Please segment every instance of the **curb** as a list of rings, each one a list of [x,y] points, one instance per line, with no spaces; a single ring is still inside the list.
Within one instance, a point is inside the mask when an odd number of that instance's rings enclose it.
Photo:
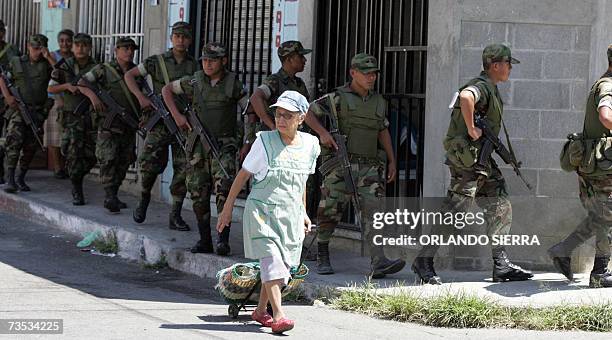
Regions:
[[[100,223],[90,219],[65,212],[19,195],[9,194],[0,191],[0,206],[4,207],[4,212],[43,225],[59,229],[65,232],[78,236],[98,230],[104,234],[115,232],[119,249],[117,256],[140,263],[155,264],[165,255],[169,268],[201,277],[215,279],[218,271],[239,262],[246,262],[246,259],[237,257],[223,257],[212,254],[193,254],[187,249],[173,246],[151,237],[141,234],[134,230],[117,225]],[[337,291],[337,287],[322,283],[309,282],[306,280],[301,284],[302,294],[308,301],[312,301],[323,296],[329,297]]]

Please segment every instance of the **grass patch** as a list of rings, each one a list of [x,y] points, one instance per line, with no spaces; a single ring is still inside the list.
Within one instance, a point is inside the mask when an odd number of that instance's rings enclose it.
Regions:
[[[381,294],[376,286],[370,283],[366,283],[362,286],[349,290],[342,291],[338,297],[331,299],[331,306],[336,309],[361,313],[380,318],[405,322],[409,322],[438,327],[467,328],[514,328],[534,330],[554,330],[565,331],[574,330],[604,332],[612,332],[612,304],[604,304],[585,306],[559,306],[538,308],[505,306],[486,298],[460,293],[453,294],[449,293],[434,297],[422,297],[410,292],[403,291],[391,294]]]
[[[152,264],[146,263],[142,266],[146,269],[155,270],[161,270],[169,267],[169,265],[167,259],[166,254],[162,253],[158,261]]]
[[[92,242],[92,246],[99,252],[105,254],[117,253],[119,249],[117,237],[115,231],[110,231],[105,234],[98,237]]]

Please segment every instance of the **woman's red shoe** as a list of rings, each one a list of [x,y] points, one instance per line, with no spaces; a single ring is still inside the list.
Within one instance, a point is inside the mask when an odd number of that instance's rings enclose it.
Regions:
[[[257,313],[257,309],[256,311],[255,309],[251,315],[252,320],[253,320],[259,323],[265,327],[271,327],[274,318],[267,313],[261,314]]]
[[[281,319],[271,324],[272,332],[275,333],[279,334],[292,329],[294,328],[294,321],[289,319],[283,318],[281,318]]]

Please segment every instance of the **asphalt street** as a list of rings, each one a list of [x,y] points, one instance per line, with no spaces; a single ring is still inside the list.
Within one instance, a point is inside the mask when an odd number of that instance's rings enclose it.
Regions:
[[[238,339],[271,338],[270,331],[250,321],[249,313],[243,311],[237,321],[227,317],[227,306],[214,289],[215,282],[169,269],[156,270],[116,257],[101,256],[82,251],[75,246],[79,238],[45,226],[37,225],[0,212],[0,319],[35,319],[50,318],[63,320],[63,335],[0,335],[0,339],[145,339]],[[287,305],[287,314],[296,320],[296,328],[285,335],[298,339],[420,339],[457,338],[500,339],[521,336],[544,339],[552,337],[601,339],[609,338],[607,334],[541,332],[487,329],[483,330],[445,329],[375,319],[367,316],[333,310],[327,306]]]

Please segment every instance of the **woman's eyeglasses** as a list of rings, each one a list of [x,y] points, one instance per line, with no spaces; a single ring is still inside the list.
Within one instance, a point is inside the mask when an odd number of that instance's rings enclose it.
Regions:
[[[275,111],[274,117],[277,118],[277,119],[281,117],[285,119],[286,120],[290,120],[299,115],[299,114],[287,112],[283,112]]]

